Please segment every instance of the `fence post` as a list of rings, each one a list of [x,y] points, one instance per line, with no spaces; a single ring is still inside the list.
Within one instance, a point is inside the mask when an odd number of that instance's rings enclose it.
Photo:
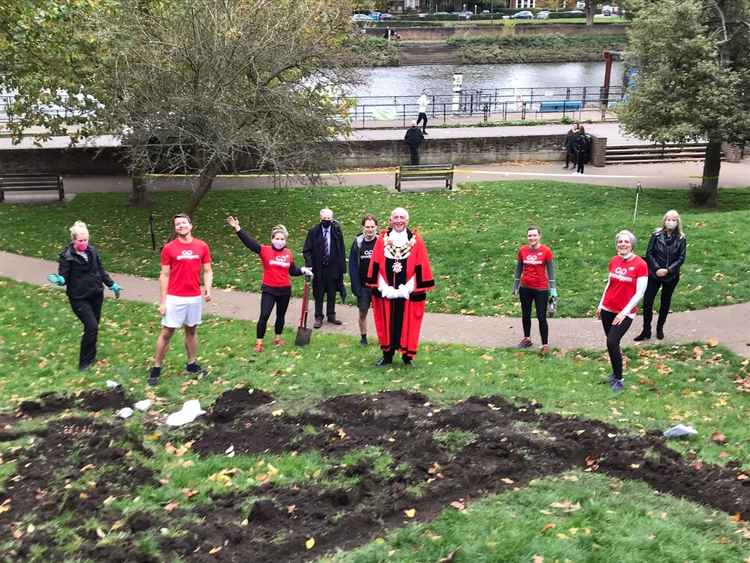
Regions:
[[[582,95],[582,103],[581,107],[582,109],[586,106],[587,96],[587,87],[584,86],[583,88]]]

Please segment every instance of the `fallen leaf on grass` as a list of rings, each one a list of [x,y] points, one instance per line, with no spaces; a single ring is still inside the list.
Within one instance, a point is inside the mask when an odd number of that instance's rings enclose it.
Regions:
[[[444,557],[439,559],[437,563],[449,563],[453,562],[456,555],[460,548],[456,548],[456,549],[452,551]]]
[[[412,508],[410,509],[408,509],[404,510],[404,514],[405,514],[407,518],[414,518],[416,514],[416,510]]]
[[[459,500],[460,501],[454,501],[450,503],[450,506],[462,512],[465,508],[465,503]]]
[[[717,338],[715,337],[710,337],[706,342],[709,347],[714,347],[718,346],[719,342]]]
[[[702,358],[703,353],[703,349],[699,346],[695,346],[692,351],[694,359],[699,360]]]
[[[540,531],[542,533],[544,533],[548,531],[549,530],[556,528],[556,524],[551,522],[546,524],[545,524]]]
[[[315,539],[313,538],[309,538],[305,543],[306,549],[310,550],[311,549],[315,546]]]
[[[172,501],[165,505],[164,510],[167,512],[171,512],[176,509],[179,505],[179,503],[175,501]]]
[[[222,548],[221,546],[217,546],[217,547],[212,548],[209,552],[210,555],[214,555],[218,553],[222,550]]]
[[[500,481],[506,484],[513,484],[515,483],[512,479],[505,477],[507,478],[501,478]]]
[[[544,563],[544,559],[542,556],[538,555],[534,555],[532,559],[532,563]]]
[[[726,436],[721,432],[718,431],[711,434],[711,440],[716,443],[719,444],[725,444],[727,441]]]
[[[743,474],[739,474],[737,477],[737,480],[744,481],[748,479],[749,478],[747,475]]]
[[[565,512],[574,512],[581,509],[580,503],[574,503],[568,500],[565,500],[561,502],[555,502],[550,504],[550,507],[555,508],[561,509]]]

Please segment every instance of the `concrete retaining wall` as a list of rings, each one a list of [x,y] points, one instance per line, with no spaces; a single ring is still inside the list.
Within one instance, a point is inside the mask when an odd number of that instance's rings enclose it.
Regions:
[[[561,148],[564,141],[564,135],[531,135],[527,136],[449,138],[427,138],[420,151],[422,163],[489,164],[499,162],[522,161],[557,161],[565,159]],[[49,173],[76,176],[99,175],[122,175],[127,173],[122,160],[123,148],[109,147],[104,149],[80,148],[16,149],[0,150],[0,177],[3,173]],[[334,150],[339,169],[358,168],[390,167],[409,162],[409,152],[403,141],[397,140],[336,142],[324,150]],[[604,166],[603,156],[606,151],[606,139],[595,138],[592,153],[592,165]],[[226,172],[240,172],[242,167],[238,166],[236,170]]]
[[[519,35],[536,35],[545,34],[574,35],[580,34],[591,35],[603,35],[622,34],[627,31],[628,26],[617,24],[586,26],[582,25],[564,24],[517,25],[511,26],[500,24],[495,26],[490,25],[458,27],[395,27],[391,29],[399,33],[402,41],[444,41],[453,37],[470,38],[479,36],[490,37],[495,37]],[[368,28],[366,34],[382,38],[384,32],[384,28]]]

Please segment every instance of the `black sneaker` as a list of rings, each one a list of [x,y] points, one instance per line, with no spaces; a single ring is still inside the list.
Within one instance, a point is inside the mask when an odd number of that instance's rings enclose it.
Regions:
[[[360,346],[365,347],[369,346],[368,345],[367,337],[366,335],[362,335],[360,341]]]
[[[152,367],[149,373],[148,382],[147,380],[148,385],[153,386],[157,385],[160,377],[161,367]]]
[[[197,375],[204,374],[205,372],[201,366],[196,362],[192,362],[194,363],[186,364],[186,365],[185,369],[188,373]]]

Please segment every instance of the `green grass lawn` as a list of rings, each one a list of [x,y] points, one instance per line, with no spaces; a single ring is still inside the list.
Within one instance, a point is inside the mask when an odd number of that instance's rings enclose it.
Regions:
[[[207,318],[200,330],[200,361],[211,373],[201,379],[188,379],[181,371],[184,359],[181,338],[176,337],[165,364],[163,382],[153,391],[144,382],[159,322],[151,306],[107,299],[100,334],[99,365],[83,374],[75,369],[80,332],[63,291],[0,280],[0,413],[46,391],[69,392],[103,388],[105,379],[116,379],[135,400],[149,395],[156,402],[152,413],[170,412],[188,398],[199,398],[204,409],[226,390],[239,385],[263,389],[278,399],[277,408],[289,413],[300,413],[319,400],[343,394],[398,389],[423,392],[437,405],[447,405],[474,395],[501,394],[513,400],[534,400],[544,405],[544,410],[602,420],[636,434],[682,422],[696,426],[701,434],[691,441],[673,443],[677,450],[703,460],[723,464],[733,461],[750,468],[750,431],[746,422],[747,397],[737,390],[736,379],[750,377],[749,363],[718,347],[654,347],[628,350],[627,391],[616,396],[598,382],[609,372],[604,353],[571,352],[542,359],[532,353],[425,344],[415,369],[374,369],[378,348],[360,349],[355,338],[317,333],[308,348],[288,346],[259,355],[249,353],[254,336],[254,323]],[[535,555],[545,560],[630,561],[740,561],[749,555],[748,531],[722,514],[667,495],[657,495],[644,484],[573,471],[557,477],[538,480],[524,488],[472,502],[464,512],[448,507],[431,523],[410,524],[355,551],[339,554],[334,561],[436,561],[457,549],[455,561],[532,561]],[[374,461],[375,470],[387,475],[395,470],[387,453],[369,448],[340,459],[314,453],[199,457],[191,452],[175,453],[183,447],[183,430],[157,429],[139,413],[123,424],[131,438],[144,443],[153,454],[142,460],[165,484],[139,487],[137,497],[108,500],[106,505],[126,516],[140,510],[162,514],[166,504],[178,497],[183,514],[160,534],[176,534],[178,527],[199,517],[189,511],[210,505],[213,495],[225,493],[226,483],[216,476],[231,468],[232,490],[252,497],[261,477],[278,485],[331,486],[326,470],[367,457]],[[48,533],[74,557],[77,544],[104,524],[97,521],[71,522],[68,514],[48,522],[26,522]],[[458,453],[473,439],[471,432],[455,432],[434,437]],[[11,459],[13,449],[27,447],[33,437],[0,443],[0,458]],[[82,480],[70,482],[71,494],[81,494],[100,475],[95,467]],[[144,537],[138,549],[158,556],[156,538]],[[0,463],[0,477],[13,477],[14,463]],[[727,443],[719,445],[709,438],[714,431],[725,433]],[[0,543],[0,554],[16,545],[8,537]],[[124,536],[119,532],[102,539],[102,546]],[[41,549],[32,560],[46,560]],[[112,415],[104,411],[98,418],[105,421]]]
[[[640,198],[638,220],[633,227],[634,192],[627,189],[539,181],[467,183],[454,192],[396,194],[379,187],[309,188],[210,193],[197,213],[194,234],[212,245],[216,286],[259,291],[260,269],[257,257],[246,249],[224,223],[226,214],[237,214],[244,228],[265,243],[272,226],[282,221],[290,230],[290,245],[301,261],[301,250],[307,229],[317,222],[319,208],[329,206],[343,226],[347,250],[358,230],[362,212],[373,212],[383,221],[394,207],[401,205],[411,211],[411,225],[424,234],[438,284],[428,303],[429,311],[489,315],[518,315],[520,307],[511,292],[517,248],[524,242],[528,224],[541,225],[544,241],[556,254],[561,316],[591,316],[606,281],[607,262],[614,253],[613,236],[621,228],[631,228],[640,239],[636,251],[644,254],[648,237],[667,209],[676,208],[682,213],[689,241],[687,260],[671,308],[685,310],[750,300],[750,268],[740,230],[750,219],[750,190],[722,190],[720,208],[714,212],[689,208],[687,191],[646,190]],[[78,218],[90,224],[92,242],[99,247],[108,270],[157,277],[159,270],[158,254],[152,251],[148,229],[149,210],[128,208],[125,194],[79,194],[70,204],[0,205],[0,249],[54,260],[68,240],[68,227]],[[186,201],[185,193],[154,193],[158,246],[169,236],[169,217],[180,210]],[[300,284],[297,279],[294,290],[299,294]]]

